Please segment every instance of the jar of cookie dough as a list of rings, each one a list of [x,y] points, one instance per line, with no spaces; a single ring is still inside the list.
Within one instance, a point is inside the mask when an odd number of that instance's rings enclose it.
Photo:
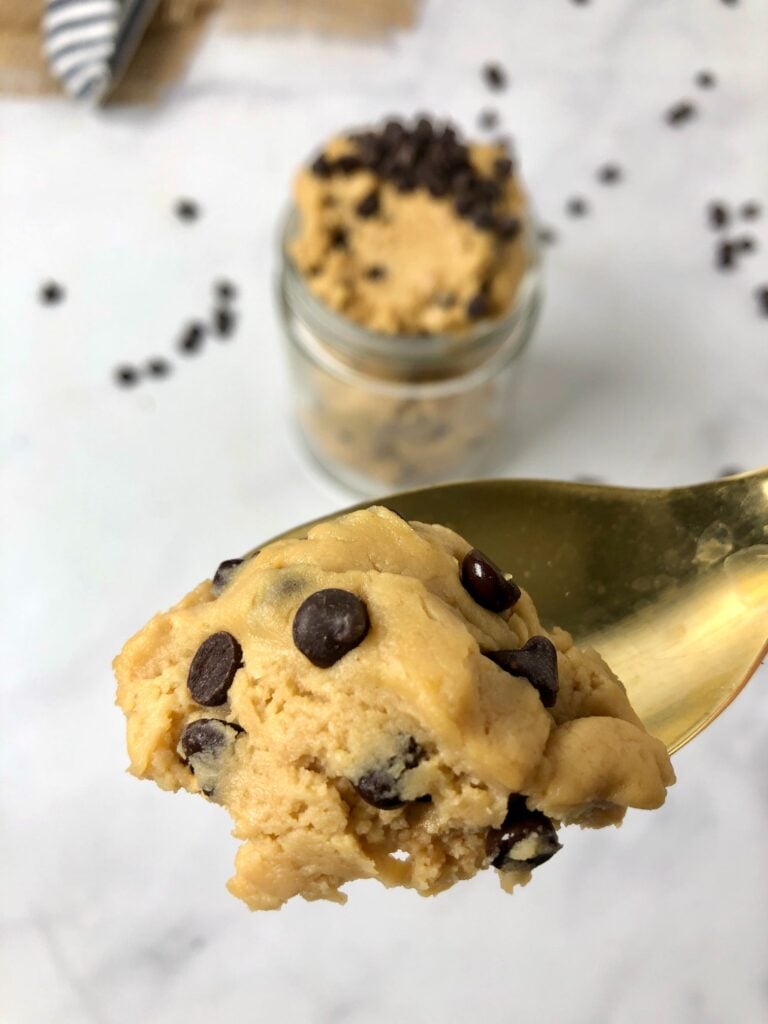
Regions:
[[[540,261],[532,219],[509,160],[499,149],[463,146],[452,131],[422,120],[410,130],[392,122],[380,132],[347,136],[329,143],[321,156],[297,177],[297,203],[290,209],[281,232],[278,304],[289,347],[297,421],[309,451],[328,472],[353,490],[369,496],[490,472],[510,448],[514,390],[541,302]]]

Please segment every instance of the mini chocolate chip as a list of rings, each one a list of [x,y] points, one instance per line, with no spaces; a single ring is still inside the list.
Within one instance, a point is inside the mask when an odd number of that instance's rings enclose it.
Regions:
[[[387,276],[387,272],[385,267],[381,265],[372,265],[366,269],[364,276],[369,280],[374,281],[381,280]]]
[[[186,759],[190,759],[197,755],[214,751],[222,747],[226,742],[228,729],[234,734],[244,731],[241,727],[234,724],[225,722],[219,719],[201,718],[194,721],[185,727],[180,740],[181,751]]]
[[[48,281],[42,285],[39,291],[39,299],[42,304],[47,305],[55,305],[61,303],[65,296],[65,290],[61,285],[54,281]]]
[[[215,283],[215,292],[219,299],[225,302],[233,300],[237,295],[237,290],[234,284],[227,280],[221,280]]]
[[[716,84],[716,79],[713,73],[706,70],[702,70],[695,75],[695,83],[700,87],[706,89],[713,88]]]
[[[187,325],[177,343],[177,348],[180,353],[184,355],[193,354],[200,350],[204,342],[205,338],[206,328],[204,324],[198,321],[194,321]]]
[[[505,216],[498,219],[496,226],[496,233],[498,237],[505,241],[509,241],[514,239],[519,235],[521,228],[521,223],[519,219],[513,216]]]
[[[566,210],[569,215],[576,217],[581,217],[586,215],[588,211],[588,205],[585,199],[581,197],[573,197],[566,203]]]
[[[194,200],[185,198],[178,200],[175,205],[175,213],[177,217],[183,221],[190,222],[197,220],[201,212],[199,204]]]
[[[345,228],[337,225],[331,229],[329,237],[329,243],[331,248],[336,249],[346,249],[348,242],[348,236]]]
[[[478,125],[483,130],[489,131],[497,128],[499,121],[499,116],[498,111],[490,108],[486,108],[478,115]]]
[[[496,564],[478,549],[472,548],[464,557],[461,564],[461,582],[464,588],[477,603],[488,610],[499,613],[512,607],[521,597],[520,588],[513,582],[507,579]]]
[[[136,385],[139,380],[139,375],[137,370],[130,366],[124,365],[116,369],[114,375],[115,382],[118,386],[125,387],[130,387]]]
[[[761,315],[768,316],[768,285],[762,285],[755,290],[755,295]]]
[[[218,760],[228,747],[232,746],[239,733],[244,732],[240,726],[217,719],[204,719],[198,719],[186,726],[181,736],[177,750],[183,760],[197,777],[202,791],[207,796],[211,797],[214,793],[219,770]]]
[[[619,182],[623,178],[622,170],[616,163],[608,163],[599,168],[597,174],[598,180],[604,184],[614,184]]]
[[[359,795],[368,803],[380,809],[390,810],[403,806],[405,802],[401,797],[400,786],[404,772],[417,766],[424,757],[424,751],[413,737],[409,737],[408,742],[401,753],[392,757],[382,766],[365,773],[353,784]],[[415,799],[424,803],[424,796]]]
[[[365,196],[358,204],[356,208],[357,214],[362,218],[367,218],[375,216],[379,212],[380,206],[380,200],[378,190],[374,189]]]
[[[454,208],[457,214],[462,217],[466,217],[471,213],[475,206],[475,201],[473,197],[467,193],[463,195],[459,195],[454,202]]]
[[[363,165],[362,161],[358,155],[352,154],[346,154],[335,160],[335,168],[347,175],[355,172],[361,169]]]
[[[329,667],[362,642],[369,631],[370,623],[365,603],[352,593],[338,588],[328,588],[316,592],[306,598],[296,613],[293,624],[293,638],[296,646],[314,665],[324,668]]]
[[[171,371],[171,365],[166,359],[157,357],[148,361],[147,366],[147,371],[148,375],[153,377],[162,378],[169,375]]]
[[[325,154],[320,154],[313,162],[310,169],[315,176],[324,179],[330,178],[334,170]]]
[[[730,215],[728,209],[725,204],[719,201],[713,201],[708,205],[707,214],[710,226],[716,230],[726,227],[730,219]]]
[[[685,100],[679,102],[668,109],[664,116],[668,124],[676,127],[695,117],[697,113],[696,107],[689,101]]]
[[[231,309],[224,307],[220,307],[214,310],[213,319],[213,324],[216,335],[221,339],[231,337],[235,330],[237,322],[237,317]]]
[[[735,265],[737,252],[732,242],[728,241],[723,241],[716,247],[715,261],[718,269],[732,269]]]
[[[527,809],[524,796],[517,794],[512,794],[509,799],[506,817],[500,829],[489,830],[486,846],[492,866],[500,870],[519,868],[533,869],[546,862],[562,847],[551,819],[539,811]],[[532,856],[522,857],[516,854],[515,847],[525,840],[534,840],[535,852]]]
[[[454,293],[448,292],[436,292],[432,299],[432,303],[442,309],[447,310],[453,308],[456,304],[456,297]]]
[[[217,706],[226,702],[229,690],[236,673],[242,665],[242,649],[237,640],[228,632],[221,631],[211,635],[200,645],[191,663],[187,680],[187,686],[194,700],[204,706]]]
[[[761,208],[759,203],[755,201],[749,201],[741,205],[739,213],[743,219],[748,220],[757,219],[761,213]]]
[[[755,251],[757,247],[757,240],[752,236],[744,235],[733,239],[732,243],[736,252],[750,253]]]
[[[507,84],[507,77],[503,68],[498,63],[486,63],[482,69],[482,76],[487,86],[494,91],[499,91],[504,89]]]
[[[487,297],[481,293],[477,293],[467,304],[466,308],[468,317],[474,320],[478,320],[488,315],[489,309],[489,305]]]
[[[480,230],[490,230],[496,227],[496,219],[493,212],[489,206],[482,205],[474,209],[471,215],[472,223]]]
[[[495,176],[501,180],[506,180],[511,176],[514,166],[512,159],[508,157],[499,157],[494,162],[493,168]]]
[[[551,245],[556,243],[558,238],[557,233],[551,227],[544,226],[539,229],[537,236],[540,242],[545,245]]]
[[[526,678],[538,692],[543,705],[548,708],[554,706],[557,700],[559,685],[557,659],[557,651],[551,640],[542,636],[533,636],[520,649],[514,650],[488,651],[484,652],[487,657],[509,674]]]
[[[243,562],[243,558],[234,558],[222,561],[218,567],[213,577],[212,584],[212,589],[217,595],[220,594],[230,581],[235,571]]]

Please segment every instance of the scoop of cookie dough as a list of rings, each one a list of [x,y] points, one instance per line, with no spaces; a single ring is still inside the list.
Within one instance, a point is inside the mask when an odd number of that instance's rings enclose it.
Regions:
[[[443,526],[410,523],[380,506],[315,526],[305,539],[277,541],[244,562],[230,561],[168,612],[156,615],[115,658],[119,703],[126,716],[131,772],[166,789],[198,792],[229,810],[240,845],[230,891],[254,909],[275,909],[294,896],[344,902],[343,885],[362,877],[432,895],[487,868],[497,870],[503,889],[524,883],[563,846],[563,824],[597,827],[619,823],[628,807],[658,808],[674,778],[665,747],[642,728],[621,684],[595,652],[576,648],[567,632],[543,629],[530,597],[465,540]]]
[[[328,142],[320,156],[297,175],[294,191],[300,230],[289,251],[312,292],[330,307],[371,330],[387,333],[428,334],[463,330],[474,321],[498,316],[509,308],[528,261],[523,240],[523,221],[527,202],[503,144],[464,145],[453,128],[441,126],[423,118],[411,127],[395,121],[375,130],[338,137]]]

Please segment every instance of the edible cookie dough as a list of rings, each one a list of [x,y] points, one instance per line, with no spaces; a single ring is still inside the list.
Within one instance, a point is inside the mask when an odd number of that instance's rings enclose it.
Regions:
[[[314,294],[334,310],[372,330],[385,333],[424,334],[459,331],[478,320],[495,317],[508,310],[526,266],[522,224],[526,203],[512,163],[503,145],[464,145],[452,127],[443,127],[421,117],[412,128],[392,120],[380,130],[355,133],[331,140],[311,166],[299,171],[294,190],[300,230],[290,247],[291,256]]]
[[[621,684],[595,652],[576,648],[567,632],[543,629],[530,597],[465,540],[442,526],[410,523],[380,506],[315,526],[306,539],[276,541],[246,561],[230,560],[168,612],[156,615],[125,647],[115,661],[119,703],[126,715],[131,772],[169,790],[197,791],[229,810],[240,845],[230,891],[254,909],[275,909],[294,896],[344,902],[344,883],[363,877],[433,895],[487,867],[497,871],[504,890],[528,882],[532,872],[561,849],[565,824],[599,827],[620,822],[627,807],[658,808],[674,778],[665,747],[642,728]]]

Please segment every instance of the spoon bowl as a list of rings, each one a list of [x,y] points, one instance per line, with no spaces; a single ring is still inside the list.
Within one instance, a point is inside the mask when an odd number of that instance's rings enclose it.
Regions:
[[[639,489],[537,480],[482,480],[427,487],[356,505],[346,511],[382,503],[409,519],[442,524],[456,530],[505,569],[531,594],[545,625],[557,624],[571,631],[579,644],[596,648],[625,684],[632,704],[650,732],[664,742],[671,753],[679,749],[717,717],[745,685],[768,650],[768,469],[692,486],[669,489]],[[316,520],[280,535],[279,539],[303,536]]]

